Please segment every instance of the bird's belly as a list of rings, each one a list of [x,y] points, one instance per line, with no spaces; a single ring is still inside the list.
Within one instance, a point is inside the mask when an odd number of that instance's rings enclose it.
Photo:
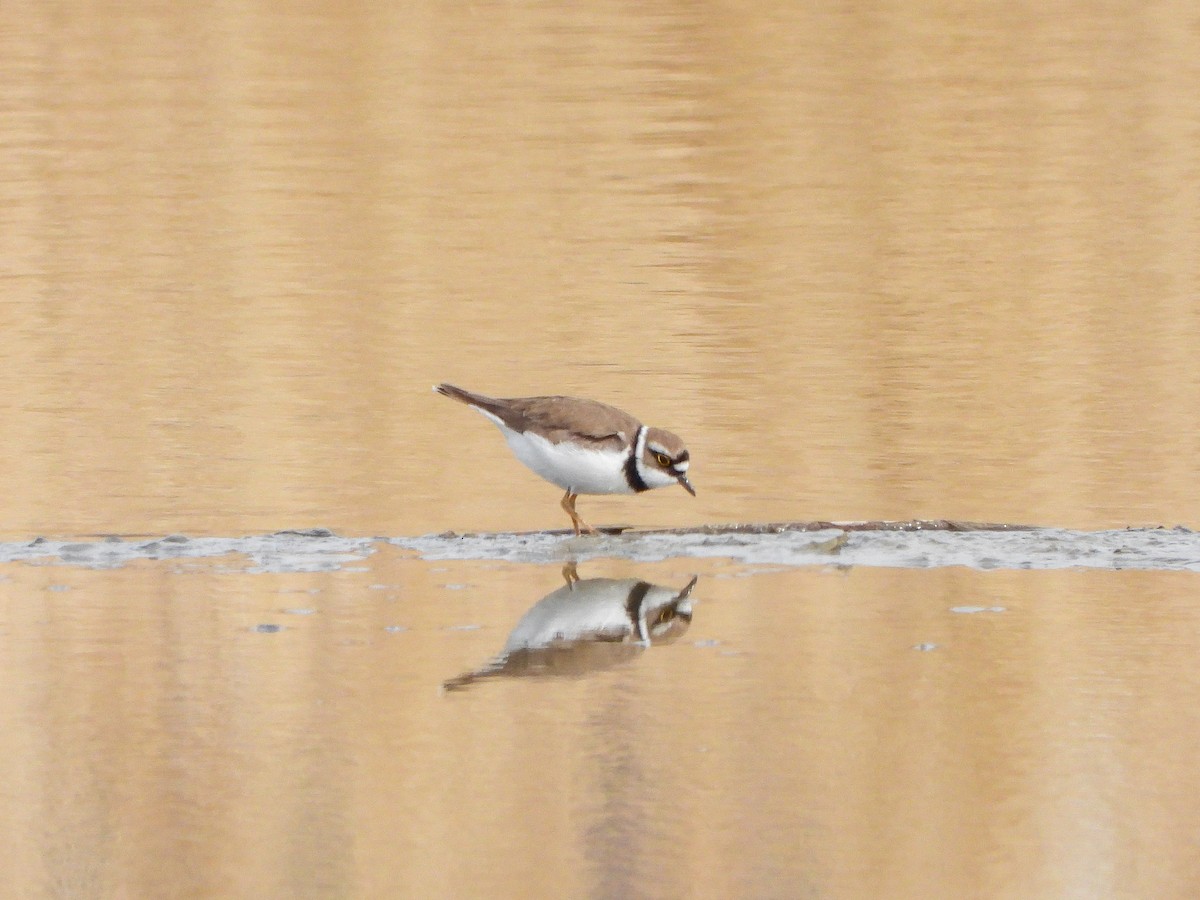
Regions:
[[[633,493],[623,472],[626,455],[618,451],[590,449],[564,442],[553,443],[535,434],[515,432],[501,427],[511,450],[521,462],[541,477],[572,493],[589,494]]]

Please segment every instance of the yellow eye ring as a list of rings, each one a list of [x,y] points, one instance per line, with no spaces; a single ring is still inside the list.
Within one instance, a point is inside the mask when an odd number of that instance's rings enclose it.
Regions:
[[[662,468],[669,468],[672,463],[670,457],[661,453],[655,453],[655,460]]]

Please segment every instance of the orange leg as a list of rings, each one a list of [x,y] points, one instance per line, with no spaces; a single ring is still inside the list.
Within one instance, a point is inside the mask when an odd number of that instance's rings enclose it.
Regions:
[[[576,536],[584,532],[591,534],[597,534],[596,530],[582,519],[575,510],[575,502],[577,498],[577,494],[567,491],[561,502],[562,507],[568,514],[572,521]]]

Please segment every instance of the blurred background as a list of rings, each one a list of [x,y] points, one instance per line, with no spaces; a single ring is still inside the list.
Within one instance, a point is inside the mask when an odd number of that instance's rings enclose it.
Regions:
[[[234,536],[321,525],[352,536],[565,527],[557,490],[521,467],[486,420],[429,390],[443,380],[497,396],[561,393],[608,401],[687,439],[698,498],[676,490],[579,501],[588,521],[649,527],[771,520],[952,518],[1089,528],[1200,523],[1200,23],[1194,2],[583,2],[219,2],[7,0],[0,24],[0,540],[170,533]],[[679,639],[574,678],[498,678],[444,695],[444,682],[488,666],[520,621],[563,586],[560,565],[428,561],[379,542],[371,555],[311,571],[275,558],[264,573],[238,554],[126,566],[0,564],[0,843],[7,849],[0,897],[1199,897],[1200,626],[1194,572],[1025,571],[1010,557],[967,568],[744,567],[723,559],[589,560],[581,573],[680,589],[700,574]],[[1127,558],[1106,551],[1089,562],[1119,568]]]
[[[604,400],[683,435],[691,447],[697,500],[680,491],[583,502],[588,520],[671,526],[715,521],[945,517],[1087,527],[1196,522],[1200,394],[1200,30],[1190,4],[1040,4],[336,3],[309,1],[277,4],[9,3],[0,27],[0,357],[3,536],[139,533],[238,534],[317,525],[355,534],[562,527],[557,491],[517,464],[487,421],[429,392],[442,379],[500,397],[559,392]]]

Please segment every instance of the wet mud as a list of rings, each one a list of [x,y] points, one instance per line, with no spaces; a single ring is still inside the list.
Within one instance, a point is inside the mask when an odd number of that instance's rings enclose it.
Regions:
[[[229,538],[176,535],[150,538],[109,535],[82,540],[35,540],[0,543],[0,562],[20,562],[114,569],[138,560],[209,560],[226,557],[224,564],[235,570],[282,572],[331,571],[368,556],[383,544],[401,548],[429,560],[491,560],[528,563],[559,563],[609,558],[651,563],[674,558],[722,558],[752,565],[815,566],[828,565],[924,568],[959,566],[980,569],[1046,569],[1069,568],[1200,570],[1200,534],[1185,528],[1148,527],[1086,531],[1019,525],[938,520],[916,520],[899,522],[798,522],[709,525],[683,529],[633,530],[615,526],[596,536],[579,536],[557,531],[512,533],[445,533],[415,537],[344,537],[325,529],[287,530],[265,535]]]

